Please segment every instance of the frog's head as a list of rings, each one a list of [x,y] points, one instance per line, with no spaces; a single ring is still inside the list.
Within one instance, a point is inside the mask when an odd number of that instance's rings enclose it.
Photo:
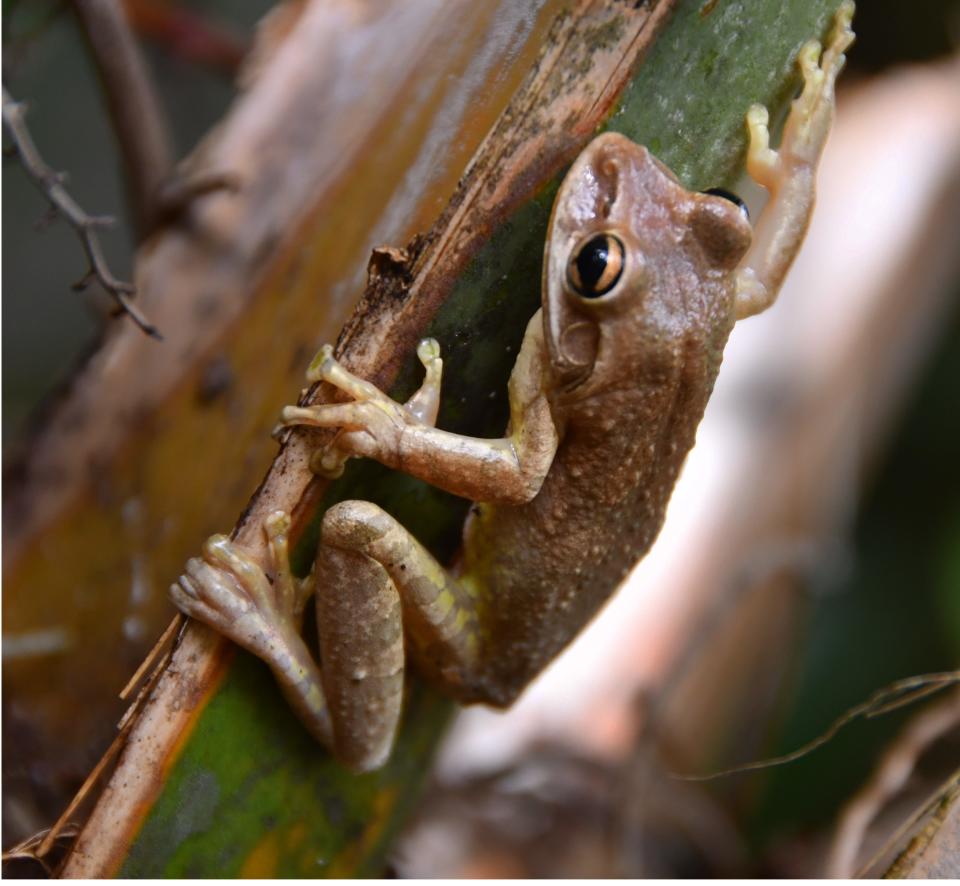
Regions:
[[[544,257],[543,306],[546,339],[557,387],[578,399],[600,389],[635,383],[637,367],[654,365],[676,353],[680,342],[699,335],[711,348],[718,336],[725,340],[733,321],[734,270],[751,243],[752,230],[743,208],[721,192],[699,193],[686,190],[673,174],[644,148],[616,133],[601,134],[582,152],[564,179],[554,204]]]

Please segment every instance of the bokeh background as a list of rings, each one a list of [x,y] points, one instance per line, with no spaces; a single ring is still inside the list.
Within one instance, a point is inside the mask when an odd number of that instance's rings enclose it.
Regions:
[[[738,580],[754,590],[731,596],[731,610],[696,622],[704,640],[686,670],[672,671],[673,695],[658,685],[663,663],[647,638],[661,617],[664,637],[694,629],[668,606],[672,577],[654,564],[633,579],[661,591],[633,591],[630,607],[608,611],[516,710],[504,715],[470,711],[456,723],[420,811],[395,852],[395,870],[402,875],[495,876],[746,874],[782,876],[822,873],[843,807],[875,771],[883,753],[908,727],[919,706],[851,725],[808,758],[757,774],[699,786],[668,779],[662,769],[717,768],[796,749],[882,686],[907,675],[955,669],[960,655],[960,233],[950,207],[960,183],[960,4],[951,0],[877,1],[857,10],[857,40],[840,92],[843,148],[826,178],[846,203],[820,199],[837,223],[815,236],[824,251],[807,257],[804,275],[784,297],[784,318],[733,340],[714,415],[698,446],[721,451],[739,418],[763,436],[763,417],[778,413],[792,373],[811,372],[833,360],[830,350],[793,344],[771,348],[771,337],[793,324],[829,345],[844,299],[863,304],[893,280],[898,294],[880,312],[895,329],[898,315],[921,321],[884,370],[864,347],[844,352],[845,368],[831,383],[855,377],[863,423],[854,422],[848,458],[831,461],[837,472],[817,536],[806,537],[803,520],[778,550],[742,562]],[[100,294],[70,290],[85,268],[76,237],[65,224],[47,219],[45,202],[11,158],[5,158],[3,181],[3,435],[6,465],[14,464],[47,403],[98,341],[111,306]],[[86,209],[118,219],[101,237],[111,266],[121,276],[130,275],[133,249],[117,153],[90,58],[66,4],[14,1],[4,5],[4,84],[29,106],[30,131],[49,164],[69,173],[69,189]],[[126,4],[159,85],[180,156],[189,152],[224,113],[235,93],[234,78],[267,2],[130,3]],[[39,760],[24,768],[17,743],[31,740],[4,703],[4,847],[50,823],[83,775],[79,770],[51,779]],[[873,846],[958,764],[957,726],[916,761],[914,781],[898,800],[884,807]],[[697,540],[696,515],[715,506],[685,488],[672,511],[665,550]],[[708,674],[739,674],[736,700],[713,711],[713,727],[685,711],[717,697]],[[876,218],[876,254],[856,236],[868,219],[839,213],[860,201]],[[718,466],[705,456],[687,471],[715,491]],[[819,419],[813,414],[790,431],[795,463],[804,453],[804,428]],[[739,480],[762,487],[773,482],[762,462],[753,473],[738,465]],[[4,663],[33,654],[4,633]],[[789,305],[805,299],[804,282],[822,298],[811,315]],[[791,351],[786,362],[763,363],[764,350]],[[138,639],[144,652],[157,634],[150,625]],[[876,162],[890,149],[894,165]]]

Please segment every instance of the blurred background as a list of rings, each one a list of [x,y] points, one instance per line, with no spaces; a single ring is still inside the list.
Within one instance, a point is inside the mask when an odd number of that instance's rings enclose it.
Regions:
[[[881,852],[888,838],[955,771],[960,759],[960,702],[955,689],[878,718],[852,723],[824,747],[789,765],[703,784],[676,780],[667,773],[704,773],[797,749],[880,688],[910,675],[956,669],[960,652],[960,6],[956,0],[876,1],[857,9],[857,41],[841,83],[838,120],[821,169],[818,210],[807,245],[774,311],[736,328],[713,400],[656,548],[600,618],[509,713],[466,710],[453,726],[422,805],[393,854],[399,876],[813,876],[827,872],[852,875]],[[3,182],[3,434],[6,465],[13,464],[46,402],[99,340],[110,303],[95,293],[70,290],[85,269],[78,241],[66,224],[48,220],[45,201],[11,158],[5,158]],[[51,167],[69,171],[69,189],[88,211],[118,219],[100,238],[116,275],[129,277],[134,249],[115,144],[89,56],[68,7],[57,2],[4,3],[4,84],[28,105],[31,134]],[[235,94],[235,77],[267,2],[128,3],[127,7],[170,116],[177,155],[185,155],[221,117]],[[57,763],[20,756],[35,738],[4,696],[4,847],[49,824],[82,777],[84,765],[50,775]],[[3,633],[4,670],[37,656],[37,641]],[[136,662],[154,640],[162,620],[131,629],[129,659]],[[909,777],[882,789],[891,749],[908,760]],[[743,187],[755,214],[763,200]]]

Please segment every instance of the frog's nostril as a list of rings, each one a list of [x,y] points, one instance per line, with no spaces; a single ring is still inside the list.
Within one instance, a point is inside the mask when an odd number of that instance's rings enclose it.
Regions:
[[[599,190],[597,205],[597,214],[604,219],[609,219],[618,195],[620,176],[620,166],[615,154],[607,153],[600,161],[597,166]]]
[[[617,157],[615,152],[611,151],[606,151],[598,163],[598,168],[601,174],[606,177],[616,178],[618,174],[619,170]]]

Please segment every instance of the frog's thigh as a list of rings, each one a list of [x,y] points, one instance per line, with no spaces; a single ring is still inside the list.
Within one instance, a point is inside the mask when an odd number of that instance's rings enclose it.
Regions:
[[[404,631],[426,659],[436,664],[436,674],[453,682],[460,682],[474,667],[477,636],[475,612],[467,595],[405,528],[376,505],[363,501],[345,501],[329,509],[324,517],[316,568],[316,603],[322,662],[323,685],[332,718],[336,756],[356,770],[378,768],[389,754],[400,713],[403,689]]]

